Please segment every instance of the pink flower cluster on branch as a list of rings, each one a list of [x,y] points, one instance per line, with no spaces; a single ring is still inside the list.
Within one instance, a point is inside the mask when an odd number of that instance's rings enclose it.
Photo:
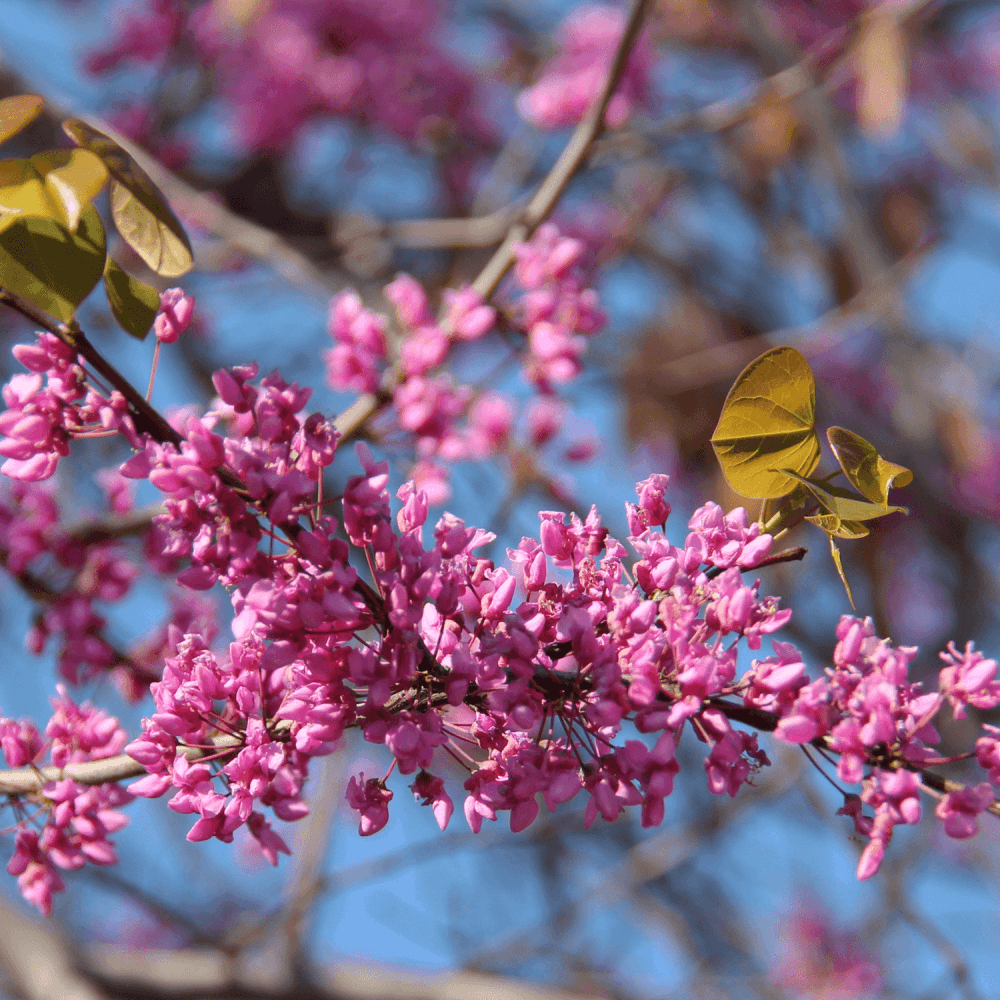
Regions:
[[[130,794],[115,783],[86,787],[66,777],[56,781],[45,781],[39,776],[38,789],[27,794],[7,794],[16,816],[15,853],[6,867],[9,874],[17,876],[19,889],[24,898],[47,916],[51,911],[53,893],[65,889],[59,870],[75,870],[88,863],[106,865],[117,862],[113,843],[107,838],[127,824],[127,818],[118,810],[133,799]],[[76,705],[60,685],[58,698],[52,699],[53,713],[43,737],[29,720],[0,719],[0,745],[9,766],[37,766],[47,752],[55,767],[112,757],[120,753],[128,736],[115,718],[88,704]]]
[[[374,393],[390,381],[393,412],[385,432],[400,431],[414,444],[417,460],[412,477],[436,505],[448,499],[447,465],[465,459],[483,459],[499,453],[509,441],[514,421],[514,404],[504,395],[491,391],[477,395],[470,386],[458,384],[440,370],[454,344],[479,340],[495,328],[497,312],[469,288],[445,291],[442,318],[435,319],[423,288],[412,278],[402,274],[384,290],[395,311],[396,326],[401,334],[398,364],[390,366],[388,320],[366,308],[353,290],[339,294],[330,305],[329,331],[335,345],[325,352],[328,384],[337,389]],[[542,225],[530,242],[517,244],[514,276],[523,293],[511,306],[510,319],[525,337],[521,371],[553,418],[557,407],[553,399],[555,388],[579,376],[588,338],[606,322],[593,289],[586,287],[581,262],[586,248],[580,240],[563,236],[553,224]]]
[[[392,762],[385,777],[353,778],[347,792],[366,836],[388,822],[391,772],[414,776],[410,789],[446,827],[459,793],[465,819],[474,831],[505,813],[514,832],[532,824],[543,800],[550,810],[583,794],[587,826],[637,805],[645,827],[660,824],[680,766],[676,751],[686,732],[705,745],[704,767],[710,791],[733,796],[769,762],[755,735],[733,725],[742,720],[837,761],[837,778],[862,790],[846,794],[843,809],[869,841],[858,870],[863,879],[876,871],[896,825],[920,820],[921,769],[936,762],[934,716],[947,701],[955,714],[1000,704],[995,661],[949,646],[938,692],[925,693],[906,676],[914,651],[876,639],[870,622],[843,618],[831,669],[811,682],[795,647],[783,642],[740,677],[739,649],[758,650],[792,615],[743,576],[769,558],[772,539],[744,513],[706,504],[693,514],[683,546],[666,539],[668,477],[655,475],[637,485],[638,503],[627,505],[630,549],[610,536],[595,508],[586,518],[542,511],[537,537],[524,537],[502,567],[479,553],[495,536],[447,514],[428,526],[429,496],[410,481],[396,493],[402,508],[392,517],[387,466],[358,445],[362,473],[347,480],[340,522],[322,509],[322,473],[336,458],[337,432],[322,414],[305,415],[310,391],[249,365],[214,374],[218,400],[208,414],[178,419],[179,443],[136,433],[125,405],[109,423],[138,451],[120,469],[127,478],[146,478],[166,496],[146,542],[150,564],[198,591],[222,582],[231,592],[233,640],[227,651],[212,648],[212,623],[183,605],[149,652],[165,657],[162,677],[151,686],[155,709],[127,750],[148,772],[130,791],[150,798],[170,792],[170,808],[194,816],[188,839],[230,839],[245,824],[272,862],[288,849],[266,814],[290,821],[307,814],[302,792],[311,758],[331,753],[349,726],[386,748]],[[495,314],[472,296],[455,292],[437,324],[418,285],[405,277],[389,288],[402,327],[427,338],[470,339],[486,333]],[[548,229],[518,259],[529,295],[570,279],[579,246]],[[83,383],[83,373],[59,339],[43,333],[37,347],[14,350],[32,369],[35,394]],[[950,836],[969,836],[994,799],[988,783],[947,789],[936,810]],[[23,420],[73,430],[85,424],[78,408],[108,403],[108,397],[80,387],[63,408],[24,405],[8,433],[22,435]],[[21,861],[41,906],[58,886],[39,841],[21,821]],[[363,343],[385,350],[381,324],[350,298],[340,298],[333,309]],[[22,534],[9,530],[9,546],[25,564],[59,538]],[[992,780],[1000,773],[1000,740],[988,729],[975,750]],[[39,742],[26,727],[7,730],[16,760],[34,760]],[[450,431],[409,417],[397,398],[401,424],[441,446]],[[467,771],[461,794],[438,772],[446,758]],[[97,796],[57,813],[72,815],[108,805]],[[355,568],[359,556],[368,569],[370,583]],[[411,381],[425,377],[418,361]]]

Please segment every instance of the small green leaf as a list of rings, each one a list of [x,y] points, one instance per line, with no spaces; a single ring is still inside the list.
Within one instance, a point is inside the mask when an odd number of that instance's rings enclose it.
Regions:
[[[851,589],[842,565],[840,553],[833,536],[830,534],[829,539],[832,557],[839,576],[844,587],[852,609],[856,610]]]
[[[0,99],[0,144],[14,136],[34,120],[40,112],[44,105],[44,99],[37,95],[18,95]]]
[[[77,144],[91,151],[101,158],[112,177],[111,192],[112,217],[122,237],[153,271],[165,277],[172,278],[185,274],[193,265],[193,255],[190,243],[182,225],[170,207],[165,197],[127,150],[106,135],[79,119],[69,119],[63,123],[63,129]]]
[[[131,336],[141,341],[146,337],[154,321],[158,311],[160,298],[157,289],[131,276],[118,266],[112,258],[108,257],[105,264],[104,273],[105,290],[113,313],[118,324]]]
[[[815,411],[815,383],[808,362],[798,351],[788,347],[779,347],[769,351],[754,361],[741,373],[729,393],[711,441],[727,481],[736,492],[750,498],[766,499],[784,496],[795,488],[795,479],[782,470],[791,469],[798,475],[807,475],[815,469],[820,457],[820,444],[814,429]]]
[[[868,527],[860,521],[843,521],[834,513],[824,513],[806,517],[805,520],[819,527],[830,536],[850,540],[855,540],[866,536],[870,533]]]
[[[784,469],[784,473],[805,485],[819,502],[825,513],[835,514],[841,521],[866,521],[882,517],[895,512],[909,513],[906,508],[878,503],[871,503],[841,488],[830,486],[826,483],[800,476],[792,470]]]
[[[77,231],[72,233],[51,219],[28,217],[17,219],[0,233],[0,285],[28,300],[40,309],[63,322],[69,322],[78,306],[100,280],[105,260],[105,236],[98,212],[88,203],[82,211]]]
[[[904,487],[912,481],[913,475],[909,469],[884,459],[870,443],[853,432],[840,427],[830,427],[827,432],[827,439],[834,454],[852,485],[864,496],[874,503],[888,504],[888,490],[893,486]]]

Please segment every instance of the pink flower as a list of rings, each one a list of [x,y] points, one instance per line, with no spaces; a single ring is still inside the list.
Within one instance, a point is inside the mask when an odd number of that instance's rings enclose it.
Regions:
[[[159,311],[154,321],[154,329],[157,340],[162,343],[174,343],[190,324],[194,306],[194,296],[186,295],[181,288],[172,288],[161,293]]]
[[[443,780],[439,777],[435,777],[422,769],[411,786],[415,799],[425,805],[430,805],[436,821],[441,830],[446,829],[454,810],[454,805],[452,800],[445,790]]]
[[[361,813],[359,832],[361,836],[370,836],[380,831],[388,823],[389,814],[388,805],[394,794],[386,788],[382,780],[373,778],[365,781],[363,774],[350,779],[347,790],[347,800],[351,808]]]
[[[965,706],[970,705],[983,710],[993,708],[1000,704],[1000,680],[995,679],[997,668],[996,660],[984,658],[969,642],[961,654],[952,641],[939,656],[947,665],[939,673],[939,689],[951,705],[956,719],[962,719],[966,717]]]
[[[992,791],[988,783],[983,782],[975,786],[969,786],[956,791],[949,792],[938,804],[935,809],[935,815],[943,821],[946,834],[951,837],[961,839],[973,836],[978,832],[979,826],[977,817],[994,802]]]

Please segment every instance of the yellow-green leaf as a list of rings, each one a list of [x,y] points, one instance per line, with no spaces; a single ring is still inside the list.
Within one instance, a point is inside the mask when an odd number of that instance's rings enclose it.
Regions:
[[[160,297],[158,291],[153,287],[131,276],[118,266],[112,258],[108,257],[104,269],[105,290],[113,313],[117,322],[129,335],[142,341],[148,333],[155,319],[159,306]]]
[[[909,513],[906,508],[878,503],[872,503],[860,498],[846,490],[800,476],[792,470],[784,469],[784,473],[806,486],[819,502],[824,512],[836,515],[843,522],[855,521],[860,522],[875,519],[896,512]]]
[[[903,487],[909,484],[914,477],[908,468],[885,460],[870,443],[853,432],[840,427],[830,427],[827,432],[827,439],[834,454],[849,481],[861,494],[874,503],[888,504],[888,491],[892,486]]]
[[[20,218],[30,216],[58,220],[66,224],[61,204],[46,187],[42,178],[28,159],[7,159],[0,162],[0,228],[5,227]]]
[[[100,192],[108,178],[108,171],[99,157],[85,149],[48,151],[31,157],[30,163],[43,179],[46,188],[62,209],[64,223],[71,231],[75,231],[83,208]]]
[[[866,536],[870,533],[868,527],[860,521],[844,521],[834,513],[823,513],[806,517],[805,520],[815,525],[831,536],[844,539],[855,540]]]
[[[833,536],[829,535],[829,540],[832,558],[852,608],[856,610],[851,589],[842,565],[840,553]]]
[[[44,99],[37,95],[16,95],[0,100],[0,143],[4,142],[19,132],[35,119],[44,105]]]
[[[811,370],[805,358],[793,348],[781,347],[768,351],[749,365],[738,378],[729,393],[711,441],[728,483],[738,493],[749,498],[766,499],[784,496],[795,488],[796,479],[782,470],[790,469],[800,476],[806,476],[815,469],[820,457],[820,444],[814,429],[815,411],[815,384]]]
[[[111,193],[112,217],[123,238],[153,271],[167,278],[179,277],[193,267],[193,253],[184,229],[162,193],[126,149],[106,135],[79,119],[69,119],[63,123],[63,129],[75,142],[99,156],[112,176]]]
[[[183,230],[173,227],[165,221],[161,215],[149,209],[145,201],[126,186],[114,180],[111,186],[111,210],[114,221],[122,237],[153,271],[167,278],[179,277],[191,269],[193,262],[192,251]]]
[[[83,206],[99,193],[107,179],[107,172],[101,160],[86,149],[58,150],[37,154],[29,159],[12,159],[0,161],[0,229],[21,217],[32,216],[53,219],[72,231],[76,229]]]
[[[0,285],[28,300],[40,309],[63,322],[69,322],[78,306],[100,280],[105,260],[105,234],[98,213],[89,203],[83,209],[77,231],[72,233],[51,219],[27,217],[16,220],[0,233]]]

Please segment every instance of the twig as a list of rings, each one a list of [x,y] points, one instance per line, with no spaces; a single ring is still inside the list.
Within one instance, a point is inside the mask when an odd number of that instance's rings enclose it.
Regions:
[[[517,223],[509,230],[503,242],[471,285],[485,299],[489,299],[514,261],[514,246],[530,237],[535,230],[551,213],[570,180],[584,162],[592,144],[603,130],[606,110],[624,72],[632,48],[639,35],[650,0],[633,0],[625,27],[601,91],[573,133],[559,158],[541,184]]]

